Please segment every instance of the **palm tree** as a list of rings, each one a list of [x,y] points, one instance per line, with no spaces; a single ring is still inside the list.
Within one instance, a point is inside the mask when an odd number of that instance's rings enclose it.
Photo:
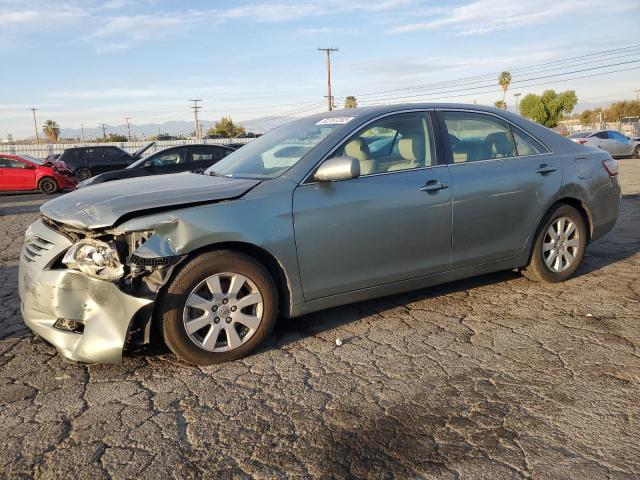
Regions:
[[[51,120],[47,120],[43,125],[43,133],[45,134],[49,141],[53,142],[57,142],[59,140],[60,132],[60,127],[55,121]]]
[[[503,97],[502,102],[503,108],[506,109],[506,92],[512,80],[511,74],[507,71],[503,71],[499,76],[498,83],[502,89],[503,93]]]
[[[345,103],[344,108],[347,109],[356,108],[357,106],[357,101],[356,97],[352,96],[347,96],[345,99]]]

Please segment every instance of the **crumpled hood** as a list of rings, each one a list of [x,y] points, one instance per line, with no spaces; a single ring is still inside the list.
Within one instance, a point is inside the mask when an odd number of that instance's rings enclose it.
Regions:
[[[48,202],[40,208],[42,214],[54,220],[77,228],[92,229],[113,226],[122,216],[136,212],[142,213],[146,210],[156,211],[160,208],[210,202],[240,197],[259,184],[260,180],[238,179],[186,173],[150,176],[103,183],[85,188],[63,195]]]

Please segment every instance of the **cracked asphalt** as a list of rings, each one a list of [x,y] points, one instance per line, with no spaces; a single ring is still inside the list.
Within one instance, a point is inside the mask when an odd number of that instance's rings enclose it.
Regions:
[[[124,365],[82,365],[65,362],[50,345],[35,337],[22,325],[17,290],[17,267],[24,229],[37,217],[43,195],[0,196],[0,476],[7,478],[388,478],[639,478],[640,470],[640,160],[620,161],[624,198],[616,229],[590,246],[577,276],[564,284],[548,285],[533,283],[515,273],[503,272],[401,295],[329,310],[280,324],[270,344],[252,357],[228,364],[201,368],[183,364],[167,352],[144,352],[125,359]]]

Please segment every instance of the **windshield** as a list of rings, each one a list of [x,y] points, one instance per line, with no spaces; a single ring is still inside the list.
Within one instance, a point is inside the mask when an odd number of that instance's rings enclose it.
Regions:
[[[35,164],[39,165],[43,165],[43,161],[39,159],[33,157],[29,155],[23,154],[22,153],[21,157]]]
[[[341,118],[320,120],[316,119],[305,119],[289,123],[266,134],[230,154],[208,169],[205,174],[242,178],[261,179],[271,179],[281,175],[294,165],[333,131],[353,117],[343,117]]]

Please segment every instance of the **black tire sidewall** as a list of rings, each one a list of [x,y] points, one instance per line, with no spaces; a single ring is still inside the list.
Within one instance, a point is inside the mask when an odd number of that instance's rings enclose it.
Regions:
[[[189,261],[174,277],[167,286],[161,297],[158,310],[164,341],[174,354],[187,362],[200,365],[206,365],[224,362],[244,357],[260,345],[271,333],[277,320],[278,312],[278,304],[277,289],[268,271],[258,262],[248,255],[228,250],[220,250],[201,254]],[[188,296],[195,286],[207,277],[222,272],[240,273],[256,284],[263,298],[263,317],[258,329],[247,342],[235,349],[227,352],[209,352],[195,345],[188,336],[185,330],[183,320],[183,310]]]
[[[38,188],[41,193],[46,194],[51,194],[55,193],[58,189],[58,187],[57,183],[54,179],[47,177],[41,179],[38,183]],[[51,184],[52,186],[51,190],[49,191],[45,191],[47,190],[43,187],[47,184]]]
[[[80,168],[76,170],[75,175],[76,179],[80,180],[81,181],[91,178],[92,174],[90,169],[86,167],[80,167]],[[85,178],[85,176],[81,177],[79,175],[80,172],[86,172],[84,171],[88,172],[88,174]]]
[[[548,212],[544,219],[538,232],[532,253],[532,258],[531,262],[536,264],[537,270],[544,281],[552,283],[561,282],[566,280],[571,277],[580,266],[586,250],[587,242],[587,231],[584,219],[581,213],[574,208],[568,205],[559,205]],[[549,269],[544,261],[542,253],[542,246],[548,227],[556,220],[561,217],[568,217],[574,222],[579,233],[580,247],[576,258],[571,266],[566,270],[562,272],[554,272]]]

